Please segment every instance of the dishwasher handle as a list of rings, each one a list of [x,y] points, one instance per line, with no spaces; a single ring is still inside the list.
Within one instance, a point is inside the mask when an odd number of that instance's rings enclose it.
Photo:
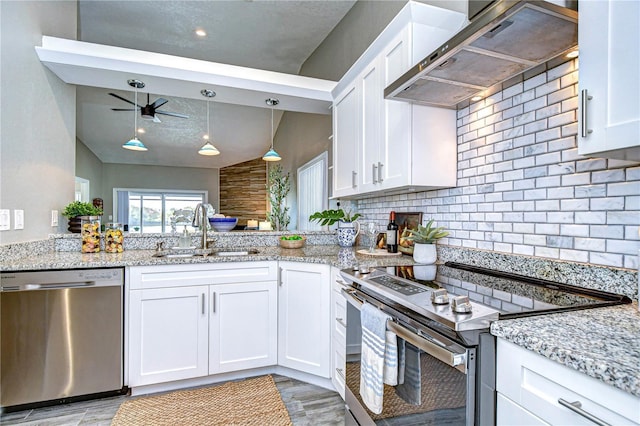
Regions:
[[[76,282],[54,283],[39,284],[35,283],[30,283],[22,284],[14,286],[3,286],[1,291],[22,291],[45,290],[61,289],[72,288],[76,288],[91,287],[96,285],[96,281],[86,281],[82,282]]]

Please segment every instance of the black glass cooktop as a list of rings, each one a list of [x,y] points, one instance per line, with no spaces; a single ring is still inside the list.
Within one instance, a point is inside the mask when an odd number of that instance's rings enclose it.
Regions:
[[[442,265],[422,265],[385,267],[375,268],[387,274],[370,278],[373,281],[406,295],[411,295],[434,288],[445,288],[450,295],[467,295],[471,301],[491,307],[499,311],[501,318],[506,318],[542,312],[551,312],[628,303],[632,303],[628,297],[612,293],[584,288],[480,267],[452,262],[448,262]],[[407,285],[408,281],[419,285]]]

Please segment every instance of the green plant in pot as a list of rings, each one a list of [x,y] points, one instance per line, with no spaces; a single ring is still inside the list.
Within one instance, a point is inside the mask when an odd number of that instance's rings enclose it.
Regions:
[[[409,235],[406,239],[414,242],[413,258],[415,262],[422,264],[431,264],[435,263],[437,259],[436,245],[436,241],[449,235],[449,232],[443,227],[434,227],[434,221],[432,218],[425,227],[418,225],[417,229],[412,229],[408,230]]]
[[[101,216],[104,212],[99,208],[95,207],[93,204],[88,202],[74,201],[66,206],[62,212],[62,215],[69,218],[69,223],[68,230],[73,233],[80,233],[81,227],[81,217],[86,216]]]
[[[308,217],[311,222],[316,221],[323,226],[327,225],[330,226],[338,222],[338,244],[342,247],[350,247],[355,244],[355,240],[360,231],[360,225],[357,219],[362,215],[358,213],[352,214],[350,210],[344,210],[340,208],[338,202],[338,209],[333,210],[331,209],[325,210],[321,212],[316,212]]]

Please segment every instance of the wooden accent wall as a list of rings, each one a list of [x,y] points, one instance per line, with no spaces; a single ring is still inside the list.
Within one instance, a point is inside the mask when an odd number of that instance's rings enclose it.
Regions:
[[[267,201],[268,197],[266,188],[267,180],[267,163],[260,158],[237,164],[220,169],[220,213],[238,218],[238,226],[246,226],[248,219],[265,220],[267,209]]]

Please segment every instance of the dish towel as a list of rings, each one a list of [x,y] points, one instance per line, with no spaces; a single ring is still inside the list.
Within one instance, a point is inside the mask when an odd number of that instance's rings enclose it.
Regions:
[[[399,384],[396,388],[396,394],[408,403],[415,405],[421,405],[421,374],[420,349],[407,342],[399,338],[398,348],[399,366],[399,375],[398,380]]]
[[[385,370],[388,371],[388,381],[397,383],[397,339],[395,333],[386,331],[386,324],[390,317],[372,305],[365,303],[361,309],[362,337],[362,343],[360,377],[360,394],[364,403],[373,413],[378,414],[382,412],[384,384],[385,380]]]

